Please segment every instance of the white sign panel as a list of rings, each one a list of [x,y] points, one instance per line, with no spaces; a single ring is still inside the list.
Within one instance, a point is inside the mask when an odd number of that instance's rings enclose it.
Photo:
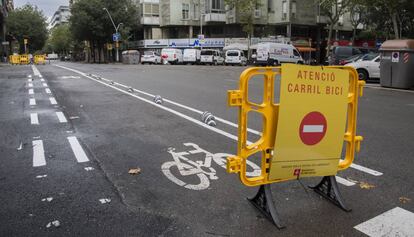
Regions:
[[[394,63],[398,63],[399,61],[400,56],[399,52],[392,52],[392,62]]]

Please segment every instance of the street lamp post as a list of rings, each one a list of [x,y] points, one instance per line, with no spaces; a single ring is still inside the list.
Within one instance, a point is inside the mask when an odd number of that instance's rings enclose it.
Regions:
[[[112,18],[112,17],[107,8],[103,8],[107,13],[112,23],[115,30],[115,33],[118,37],[118,31],[120,26],[124,24],[122,23],[120,23],[116,26]],[[119,47],[118,40],[119,40],[117,37],[115,43],[116,43],[115,48],[116,46],[116,62],[119,62]]]

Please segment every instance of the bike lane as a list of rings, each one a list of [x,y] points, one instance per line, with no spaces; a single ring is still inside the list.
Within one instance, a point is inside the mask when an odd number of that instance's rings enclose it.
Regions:
[[[73,72],[52,67],[43,68],[45,75],[53,75],[50,83],[61,102],[65,107],[66,113],[79,118],[72,121],[77,134],[90,151],[118,192],[125,205],[141,214],[145,212],[171,218],[175,223],[163,232],[167,235],[196,236],[220,235],[225,236],[272,236],[276,234],[284,236],[317,235],[339,236],[342,234],[354,236],[361,235],[352,228],[362,221],[362,217],[343,212],[331,204],[325,201],[304,186],[315,183],[319,180],[311,179],[273,185],[273,195],[279,212],[288,228],[280,232],[245,200],[256,193],[257,188],[244,187],[235,175],[226,174],[221,156],[214,157],[215,153],[224,153],[235,154],[237,143],[233,140],[154,106],[85,78],[59,79],[60,76],[73,75]],[[127,173],[130,168],[140,168],[140,174],[133,176]],[[354,194],[344,191],[345,198],[349,198]]]

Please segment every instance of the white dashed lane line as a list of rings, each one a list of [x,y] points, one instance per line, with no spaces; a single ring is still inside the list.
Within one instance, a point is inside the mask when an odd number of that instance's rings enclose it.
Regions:
[[[69,137],[67,137],[67,138],[69,142],[73,152],[76,158],[78,163],[88,162],[89,160],[87,156],[79,142],[77,138],[73,136]]]
[[[51,94],[51,90],[48,88],[46,88],[45,91],[47,94]]]
[[[64,112],[56,112],[56,114],[60,123],[67,123],[67,120],[64,114],[62,113]]]
[[[33,83],[28,83],[28,87],[33,87]]]
[[[47,165],[46,164],[45,156],[44,152],[43,141],[41,140],[35,140],[32,142],[33,150],[33,167],[38,167]]]
[[[48,87],[47,83],[42,83],[43,87]]]
[[[36,113],[32,113],[30,114],[31,120],[31,124],[34,125],[39,125],[39,123],[38,114]]]
[[[32,106],[36,105],[36,100],[34,98],[30,98],[29,100],[29,104]]]
[[[34,90],[33,89],[29,89],[28,92],[29,95],[33,95],[34,94]]]
[[[56,99],[53,97],[49,97],[49,100],[52,105],[56,105],[57,103]]]

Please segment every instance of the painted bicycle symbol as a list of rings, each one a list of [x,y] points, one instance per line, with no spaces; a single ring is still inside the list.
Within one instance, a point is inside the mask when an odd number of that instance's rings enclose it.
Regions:
[[[197,145],[193,143],[183,143],[184,146],[191,148],[191,150],[179,152],[175,152],[175,148],[169,148],[168,151],[172,156],[173,160],[163,163],[161,169],[165,176],[177,185],[193,190],[202,190],[207,189],[210,185],[210,180],[218,180],[217,172],[212,166],[213,161],[222,168],[226,168],[227,157],[232,155],[225,153],[211,153],[201,148]],[[248,169],[246,173],[247,176],[259,176],[261,172],[261,168],[251,161],[247,161]],[[204,160],[197,160],[195,161],[190,158],[199,157],[204,156]]]

